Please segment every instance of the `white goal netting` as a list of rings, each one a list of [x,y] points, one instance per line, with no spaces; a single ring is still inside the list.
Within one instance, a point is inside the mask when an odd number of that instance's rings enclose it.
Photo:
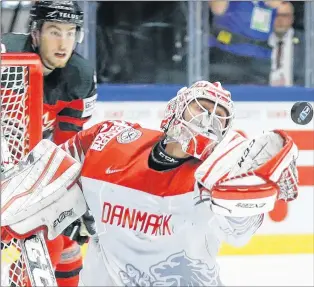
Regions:
[[[29,95],[28,91],[29,87],[29,74],[27,66],[7,67],[1,67],[1,127],[2,135],[6,140],[9,146],[10,152],[14,161],[17,162],[22,156],[26,154],[29,148],[29,137],[28,132],[29,114],[28,107]]]
[[[5,58],[3,56],[1,66],[1,97],[0,101],[1,105],[0,113],[1,117],[0,126],[1,142],[5,141],[11,164],[19,161],[25,154],[29,152],[30,146],[30,134],[29,130],[30,114],[34,112],[29,109],[31,99],[30,96],[30,68],[27,64],[19,65],[5,65]],[[18,240],[14,239],[10,240],[6,240],[6,233],[2,227],[1,232],[1,286],[20,287],[30,285],[27,281],[27,274],[26,269]],[[10,163],[3,160],[3,148],[1,151],[1,171],[6,170]],[[37,119],[41,120],[42,107],[39,107],[38,115]],[[42,101],[42,95],[33,95],[40,97]],[[38,81],[42,81],[42,78],[38,78]]]
[[[7,286],[14,287],[27,286],[27,273],[25,264],[20,252],[21,249],[19,245],[19,241],[15,239],[8,242],[1,241],[1,286]]]

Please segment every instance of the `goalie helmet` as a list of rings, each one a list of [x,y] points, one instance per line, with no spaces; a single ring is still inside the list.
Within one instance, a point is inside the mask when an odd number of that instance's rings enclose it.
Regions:
[[[179,90],[176,96],[168,102],[164,116],[160,126],[167,136],[166,140],[180,143],[184,152],[198,159],[204,160],[218,143],[221,141],[231,127],[234,116],[234,108],[230,92],[226,90],[222,87],[220,82],[211,83],[206,81],[198,81],[189,88],[185,87]],[[203,112],[197,115],[189,114],[193,117],[188,121],[184,118],[185,109],[189,109],[189,105],[194,101],[198,104]],[[202,99],[208,100],[215,105],[211,113],[203,107],[199,101]],[[216,114],[217,106],[222,107],[226,112],[227,116],[223,117]],[[226,122],[223,127],[222,122]]]
[[[30,12],[31,30],[40,29],[41,25],[46,21],[75,24],[77,27],[77,42],[80,43],[83,41],[84,34],[83,30],[84,18],[84,14],[78,3],[75,1],[36,1],[33,5]]]

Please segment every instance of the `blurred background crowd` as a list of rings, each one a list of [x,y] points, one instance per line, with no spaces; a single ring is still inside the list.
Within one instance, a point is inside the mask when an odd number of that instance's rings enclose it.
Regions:
[[[77,48],[93,61],[96,69],[99,83],[143,83],[184,84],[192,78],[202,77],[221,81],[228,84],[246,84],[280,86],[314,86],[313,57],[311,51],[314,41],[314,20],[306,16],[306,3],[302,1],[234,1],[221,0],[217,1],[106,1],[80,2],[86,12],[86,31],[88,35],[83,46]],[[1,32],[28,32],[28,15],[31,1],[2,1]],[[312,7],[312,14],[314,18],[314,8]]]

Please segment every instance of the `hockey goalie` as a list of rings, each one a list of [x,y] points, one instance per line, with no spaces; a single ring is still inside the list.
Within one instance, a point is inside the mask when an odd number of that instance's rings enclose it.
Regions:
[[[221,242],[239,246],[246,244],[263,222],[263,214],[272,210],[277,200],[295,200],[298,193],[298,179],[296,165],[297,147],[286,133],[280,130],[267,132],[252,139],[246,139],[231,129],[234,118],[234,106],[229,92],[223,88],[219,82],[213,83],[200,81],[187,88],[182,88],[168,104],[161,125],[162,132],[143,128],[137,124],[120,121],[105,121],[79,133],[60,147],[44,140],[23,160],[23,166],[12,168],[4,173],[2,180],[2,199],[1,206],[2,224],[11,236],[22,238],[42,229],[48,238],[53,238],[75,219],[80,217],[88,207],[93,216],[95,225],[82,219],[78,232],[67,236],[90,236],[84,267],[80,274],[80,285],[86,286],[222,286],[216,259]]]

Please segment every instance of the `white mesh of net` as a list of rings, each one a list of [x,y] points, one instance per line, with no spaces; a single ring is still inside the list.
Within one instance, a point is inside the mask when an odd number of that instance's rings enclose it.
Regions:
[[[1,286],[19,287],[27,285],[27,278],[26,267],[23,258],[20,251],[21,249],[18,240],[14,239],[7,243],[1,242]]]
[[[29,84],[28,75],[28,67],[19,66],[15,67],[9,66],[11,67],[1,67],[1,126],[3,135],[6,139],[14,162],[18,161],[28,150],[28,137],[27,130],[29,118],[28,113],[28,107],[27,105]]]
[[[29,119],[27,102],[28,98],[29,82],[29,71],[27,66],[9,66],[11,67],[1,66],[1,137],[4,137],[11,155],[13,162],[17,162],[20,158],[28,152],[29,145],[28,126]],[[26,286],[27,273],[23,258],[20,251],[21,249],[18,240],[14,239],[9,242],[1,241],[1,286],[11,286],[17,287]]]

